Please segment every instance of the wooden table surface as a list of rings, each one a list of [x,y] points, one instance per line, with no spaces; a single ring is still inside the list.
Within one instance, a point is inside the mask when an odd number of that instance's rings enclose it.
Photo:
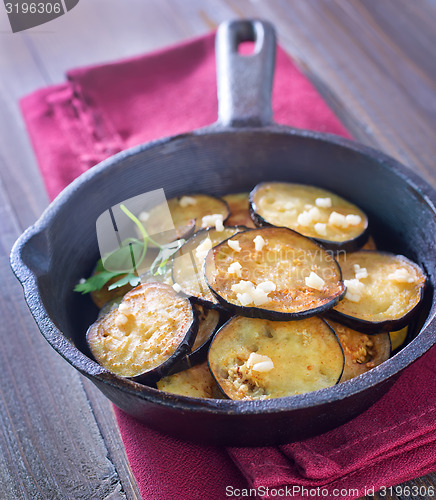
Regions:
[[[42,338],[26,307],[20,286],[11,273],[8,257],[11,246],[20,233],[38,218],[48,201],[17,103],[20,97],[42,86],[63,81],[66,69],[146,52],[214,29],[221,21],[241,17],[260,17],[272,21],[276,26],[280,43],[308,76],[354,137],[397,158],[436,186],[435,158],[436,102],[436,0],[186,0],[82,0],[71,12],[49,23],[23,33],[11,34],[4,8],[0,7],[0,193],[1,229],[0,235],[1,309],[2,316],[0,358],[2,381],[0,388],[0,499],[10,500],[23,498],[78,499],[141,498],[125,455],[111,405],[93,386],[54,352]],[[410,485],[436,485],[436,473],[406,483]],[[404,495],[382,497],[376,494],[375,498],[411,498]]]

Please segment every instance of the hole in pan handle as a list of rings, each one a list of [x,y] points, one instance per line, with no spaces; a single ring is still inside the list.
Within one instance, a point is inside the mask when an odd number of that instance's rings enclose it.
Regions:
[[[274,28],[270,23],[258,20],[239,20],[224,23],[219,26],[216,39],[217,75],[218,97],[218,125],[234,127],[253,126],[264,126],[272,123],[272,113],[271,100],[276,48],[276,37]],[[239,44],[250,41],[255,43],[253,53],[249,55],[241,55],[238,51]]]

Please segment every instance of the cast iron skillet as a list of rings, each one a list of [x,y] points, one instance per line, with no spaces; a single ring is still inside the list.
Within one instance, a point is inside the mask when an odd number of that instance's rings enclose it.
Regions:
[[[324,432],[347,421],[366,409],[386,392],[403,369],[417,359],[435,343],[436,320],[433,300],[436,246],[435,191],[416,175],[393,159],[368,147],[331,135],[279,126],[272,121],[271,96],[275,51],[274,28],[268,23],[255,20],[230,22],[220,26],[217,39],[219,119],[215,125],[189,133],[148,143],[120,153],[104,161],[79,177],[55,199],[37,222],[18,239],[11,253],[12,268],[23,287],[27,303],[44,337],[67,361],[92,381],[115,405],[154,428],[184,439],[223,445],[262,445],[287,442]],[[262,401],[198,400],[167,394],[113,375],[92,360],[84,341],[86,329],[98,313],[89,298],[72,292],[73,287],[81,277],[89,275],[98,257],[95,223],[99,215],[112,206],[144,192],[164,187],[167,197],[188,193],[204,192],[216,195],[249,190],[257,183],[269,180],[308,183],[329,189],[354,202],[369,215],[371,231],[380,247],[402,253],[421,265],[428,273],[427,303],[420,333],[394,357],[368,373],[334,387],[292,397]],[[246,57],[237,54],[238,43],[249,40],[256,42],[254,54]]]

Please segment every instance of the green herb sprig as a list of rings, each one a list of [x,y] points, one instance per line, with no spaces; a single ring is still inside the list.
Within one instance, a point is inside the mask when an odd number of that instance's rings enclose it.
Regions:
[[[185,240],[181,239],[162,245],[157,242],[150,237],[140,220],[121,203],[120,209],[134,222],[144,240],[142,241],[136,238],[129,238],[123,241],[121,247],[110,254],[107,258],[110,258],[112,265],[116,264],[122,270],[112,271],[105,270],[102,259],[98,260],[94,274],[85,280],[82,280],[74,287],[74,291],[85,294],[100,290],[113,278],[120,277],[120,279],[110,285],[107,290],[112,290],[129,284],[133,287],[137,286],[141,280],[137,273],[137,269],[145,258],[149,243],[151,243],[159,248],[159,253],[153,262],[150,268],[150,273],[155,276],[165,274],[171,257],[176,253],[185,242]],[[141,252],[139,257],[135,263],[134,257],[135,249]],[[133,273],[132,266],[129,262],[133,264]]]

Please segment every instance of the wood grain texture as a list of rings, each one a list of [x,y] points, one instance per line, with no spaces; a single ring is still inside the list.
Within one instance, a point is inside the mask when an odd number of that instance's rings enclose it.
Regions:
[[[3,281],[0,306],[3,315],[0,360],[5,381],[0,388],[0,482],[6,499],[37,498],[140,498],[127,462],[111,406],[89,381],[84,380],[43,341],[24,303],[21,290],[9,269],[8,256],[11,245],[20,232],[38,217],[48,202],[17,102],[20,97],[41,86],[63,81],[65,71],[72,67],[113,60],[153,50],[214,29],[222,21],[237,17],[262,17],[275,23],[281,44],[313,82],[330,106],[357,139],[394,156],[436,185],[434,131],[436,123],[436,60],[434,56],[436,41],[436,2],[432,0],[291,0],[191,0],[184,2],[176,0],[95,0],[91,2],[82,0],[72,11],[50,23],[21,34],[11,35],[4,10],[0,8],[0,201],[1,224],[0,245],[0,271]],[[410,481],[407,485],[436,485],[436,474]],[[411,497],[396,495],[383,497],[375,495],[377,499],[400,499]]]

